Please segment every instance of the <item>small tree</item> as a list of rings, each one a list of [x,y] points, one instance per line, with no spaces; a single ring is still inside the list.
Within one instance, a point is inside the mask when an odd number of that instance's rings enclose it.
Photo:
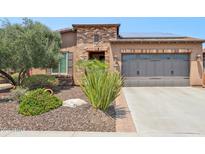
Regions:
[[[24,18],[22,24],[10,24],[8,20],[2,22],[2,26],[0,29],[0,73],[6,78],[14,85],[21,85],[21,83],[26,76],[29,69],[34,68],[49,68],[57,66],[60,56],[59,51],[61,42],[60,35],[58,32],[51,31],[49,28],[39,22],[35,22],[27,18]],[[18,80],[17,84],[10,74],[6,70],[9,69],[19,72]]]

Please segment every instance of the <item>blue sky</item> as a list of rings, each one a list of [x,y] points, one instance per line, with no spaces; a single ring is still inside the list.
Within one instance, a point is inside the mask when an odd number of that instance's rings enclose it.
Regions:
[[[120,29],[120,33],[131,33],[135,32],[144,33],[155,33],[153,32],[162,33],[171,33],[184,36],[190,36],[205,39],[205,18],[196,18],[198,17],[190,18],[182,18],[178,17],[174,18],[166,17],[161,18],[159,17],[135,17],[137,18],[129,17],[122,17],[116,18],[108,17],[102,18],[98,17],[94,18],[83,18],[85,17],[80,18],[74,17],[75,18],[67,17],[51,18],[34,17],[36,18],[31,18],[31,19],[42,22],[53,30],[54,30],[71,27],[72,24],[89,23],[117,23],[121,24]],[[21,22],[21,18],[7,18],[13,23],[19,23]]]

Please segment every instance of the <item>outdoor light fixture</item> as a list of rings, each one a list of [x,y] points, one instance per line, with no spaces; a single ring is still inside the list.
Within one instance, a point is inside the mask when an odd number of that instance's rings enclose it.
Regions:
[[[118,67],[119,66],[118,62],[118,58],[117,55],[114,55],[114,67]]]
[[[118,60],[118,56],[116,55],[114,55],[114,60],[117,61]]]
[[[199,54],[196,55],[196,59],[198,62],[201,58],[201,55]]]

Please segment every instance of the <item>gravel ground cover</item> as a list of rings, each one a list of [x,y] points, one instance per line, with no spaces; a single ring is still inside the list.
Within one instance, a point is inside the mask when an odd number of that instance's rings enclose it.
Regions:
[[[90,104],[83,105],[75,108],[63,107],[59,107],[59,108],[43,114],[36,116],[23,116],[18,113],[18,103],[14,101],[12,102],[0,101],[0,130],[31,130],[36,131],[34,130],[51,131],[93,131],[108,132],[112,132],[116,131],[115,126],[115,111],[114,106],[111,106],[107,113],[95,109],[90,106]],[[61,90],[59,93],[55,94],[58,97],[63,100],[74,98],[79,98],[88,101],[83,93],[79,87],[70,87],[65,90]],[[2,100],[1,97],[9,94],[10,93],[5,93],[0,92],[0,100]]]

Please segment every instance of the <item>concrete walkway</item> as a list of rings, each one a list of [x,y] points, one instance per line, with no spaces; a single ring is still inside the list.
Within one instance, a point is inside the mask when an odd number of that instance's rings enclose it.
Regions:
[[[131,132],[136,133],[136,131],[134,123],[129,109],[123,93],[122,90],[121,92],[117,99],[116,100],[115,106],[116,118],[116,132],[129,132],[129,133]]]
[[[204,121],[205,113],[205,89],[201,88],[187,87],[127,87],[122,89],[123,91],[134,121],[138,135],[139,136],[205,136],[205,119]]]

